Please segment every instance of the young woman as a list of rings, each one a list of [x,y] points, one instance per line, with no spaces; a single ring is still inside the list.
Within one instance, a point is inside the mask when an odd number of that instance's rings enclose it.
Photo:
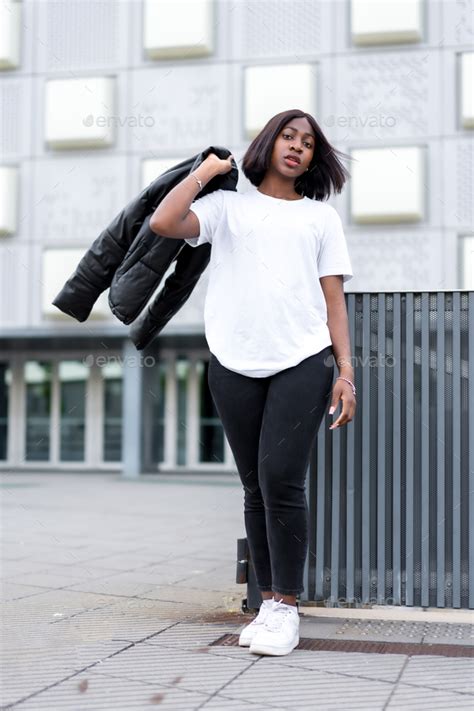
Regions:
[[[352,421],[356,405],[348,323],[342,284],[353,276],[341,220],[334,208],[324,201],[334,192],[340,192],[348,174],[313,117],[297,109],[275,114],[251,143],[240,166],[253,187],[245,192],[216,190],[194,201],[201,189],[215,176],[230,171],[233,155],[223,161],[213,154],[165,196],[150,220],[150,228],[160,235],[183,239],[195,248],[208,241],[212,246],[204,316],[206,337],[210,351],[208,383],[244,488],[244,518],[249,548],[263,602],[256,618],[241,631],[239,643],[257,654],[281,655],[290,653],[299,643],[299,617],[295,597],[304,590],[303,575],[308,545],[305,476],[312,447],[330,398],[330,415],[341,404],[341,411],[331,430]],[[334,356],[340,373],[333,386]]]

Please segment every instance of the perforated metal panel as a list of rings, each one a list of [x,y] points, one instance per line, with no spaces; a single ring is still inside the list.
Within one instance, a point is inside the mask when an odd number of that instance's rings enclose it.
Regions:
[[[306,0],[296,0],[292,2],[285,0],[250,0],[240,6],[235,6],[232,11],[242,15],[236,19],[240,23],[240,31],[236,38],[240,45],[238,51],[239,55],[250,57],[276,57],[289,56],[294,61],[299,55],[321,51],[323,40],[324,28],[322,20],[323,4]]]
[[[307,495],[310,517],[310,548],[306,567],[305,590],[300,599],[361,604],[366,603],[463,608],[474,608],[474,292],[352,293],[346,295],[349,316],[358,402],[355,420],[339,430],[328,430],[333,418],[328,415],[319,431],[308,474]]]
[[[115,67],[126,61],[126,50],[127,46],[121,31],[124,27],[124,18],[127,12],[126,4],[109,2],[102,0],[71,0],[67,2],[50,0],[46,3],[39,3],[38,15],[43,41],[38,51],[40,66],[43,71],[66,70],[70,68],[105,67]]]

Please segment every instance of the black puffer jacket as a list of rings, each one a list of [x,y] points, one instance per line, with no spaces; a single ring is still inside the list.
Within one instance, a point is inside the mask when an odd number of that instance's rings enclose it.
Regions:
[[[149,344],[187,300],[210,260],[210,244],[205,244],[198,248],[193,248],[181,239],[162,237],[153,232],[149,226],[150,218],[157,206],[170,190],[200,165],[211,152],[223,160],[232,153],[224,147],[210,146],[200,153],[182,161],[159,176],[135,198],[129,202],[95,240],[79,262],[74,272],[52,302],[57,308],[81,322],[88,318],[95,302],[103,291],[110,287],[108,301],[113,314],[126,325],[135,321],[129,333],[138,351]],[[195,198],[197,199],[217,189],[236,190],[239,170],[233,158],[230,173],[214,177]],[[173,260],[175,264],[174,272],[167,277],[163,287],[144,310],[145,305],[159,285]]]

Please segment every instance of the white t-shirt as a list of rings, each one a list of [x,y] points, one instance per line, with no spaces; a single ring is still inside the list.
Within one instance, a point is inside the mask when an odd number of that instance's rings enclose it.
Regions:
[[[328,204],[305,197],[297,200],[285,200],[265,195],[252,186],[247,192],[240,192],[218,189],[193,202],[190,207],[200,221],[200,236],[184,240],[195,248],[207,242],[212,244],[209,267],[209,279],[204,308],[205,335],[210,350],[226,368],[250,377],[266,377],[292,366],[332,344],[327,323],[327,307],[318,277],[341,274],[345,283],[353,276],[350,259],[340,217],[334,208]]]

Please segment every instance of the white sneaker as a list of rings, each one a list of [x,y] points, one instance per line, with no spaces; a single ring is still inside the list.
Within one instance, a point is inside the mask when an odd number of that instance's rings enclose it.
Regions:
[[[254,620],[244,627],[239,636],[239,646],[250,646],[251,642],[258,630],[261,629],[268,615],[272,610],[274,602],[274,597],[270,599],[263,600],[258,613]]]
[[[280,600],[274,602],[273,606],[263,625],[258,628],[258,632],[254,637],[250,645],[250,652],[258,654],[279,656],[288,654],[299,644],[299,614],[297,608],[286,604]]]

